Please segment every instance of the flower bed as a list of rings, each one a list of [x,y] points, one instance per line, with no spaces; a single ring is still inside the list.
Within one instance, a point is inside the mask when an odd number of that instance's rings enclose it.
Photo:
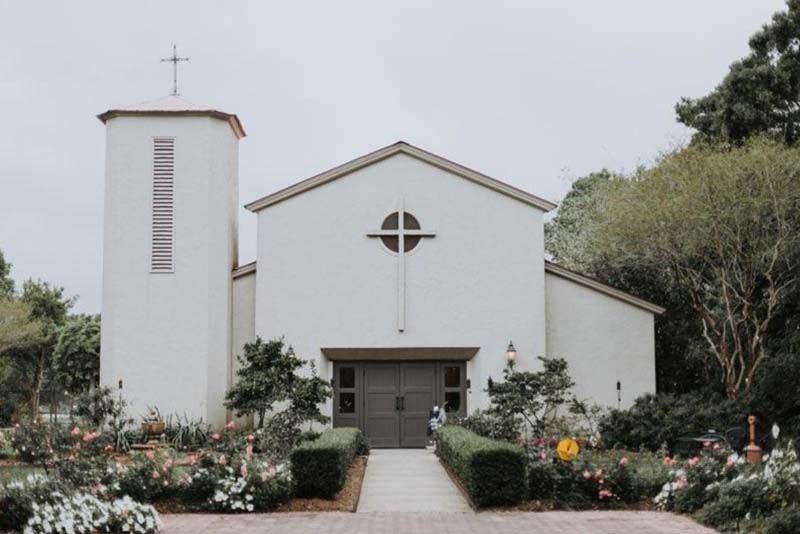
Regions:
[[[475,505],[479,507],[498,505],[512,505],[521,502],[526,497],[525,470],[525,456],[522,448],[503,442],[482,437],[464,428],[456,426],[445,426],[437,431],[437,455],[460,480],[462,485]]]

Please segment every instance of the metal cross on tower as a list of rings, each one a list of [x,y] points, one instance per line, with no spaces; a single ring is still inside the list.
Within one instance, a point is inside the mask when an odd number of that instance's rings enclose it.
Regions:
[[[177,68],[178,62],[183,61],[188,61],[191,59],[188,57],[177,57],[177,48],[175,44],[173,44],[173,56],[168,58],[162,58],[160,62],[169,62],[173,63],[173,90],[171,95],[175,96],[179,95],[177,84]]]
[[[404,201],[400,199],[397,211],[387,217],[381,229],[368,232],[366,236],[379,238],[396,254],[397,262],[397,309],[398,331],[403,332],[405,328],[405,271],[406,253],[415,248],[422,238],[431,238],[437,235],[433,231],[421,229],[419,223],[414,216],[405,211]]]

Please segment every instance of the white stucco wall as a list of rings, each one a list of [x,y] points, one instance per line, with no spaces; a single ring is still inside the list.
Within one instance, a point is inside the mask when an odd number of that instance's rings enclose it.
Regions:
[[[208,117],[121,116],[107,121],[101,369],[101,383],[114,386],[123,379],[125,396],[131,404],[130,413],[135,417],[144,413],[147,405],[158,406],[163,415],[174,413],[200,417],[216,425],[225,423],[223,396],[228,381],[231,326],[231,269],[236,261],[238,157],[238,141],[227,121]],[[175,136],[175,273],[150,274],[149,260],[152,183],[152,137]]]
[[[233,278],[233,295],[231,349],[229,363],[228,388],[236,382],[236,373],[240,366],[238,359],[244,345],[255,340],[255,288],[257,273],[254,271],[247,274]],[[253,421],[251,417],[237,418],[237,423],[247,424]],[[235,413],[231,413],[231,417],[235,417]]]
[[[284,336],[300,356],[317,361],[325,377],[329,377],[333,367],[321,356],[320,347],[425,347],[476,346],[481,348],[467,368],[473,386],[467,400],[469,410],[484,406],[487,377],[501,378],[506,345],[513,338],[521,369],[537,364],[535,357],[545,353],[543,242],[543,211],[401,153],[258,212],[258,274],[256,282],[256,333],[266,339]],[[375,238],[368,238],[367,231],[378,229],[386,216],[396,210],[400,197],[425,230],[436,231],[436,237],[425,240],[406,256],[406,330],[397,331],[397,259]]]
[[[244,345],[255,340],[255,302],[256,280],[257,275],[254,271],[250,273],[233,279],[233,321],[231,355],[231,376],[235,378],[235,373],[239,367],[237,356],[241,354]]]
[[[547,337],[547,356],[567,359],[572,377],[576,384],[574,391],[579,399],[590,399],[594,402],[613,407],[617,406],[616,382],[621,381],[621,407],[629,407],[637,396],[655,391],[654,313],[547,272],[545,276],[546,288]]]

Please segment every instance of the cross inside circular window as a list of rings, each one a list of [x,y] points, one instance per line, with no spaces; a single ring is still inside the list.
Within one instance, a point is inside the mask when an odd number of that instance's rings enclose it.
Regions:
[[[415,230],[419,231],[421,227],[417,219],[411,213],[403,212],[404,250],[406,252],[413,250],[419,243],[421,236],[417,235],[408,235],[407,230]],[[394,252],[399,252],[399,232],[393,234],[387,234],[379,236],[385,247]],[[399,231],[399,213],[395,212],[387,216],[384,220],[381,226],[381,230],[390,231]]]

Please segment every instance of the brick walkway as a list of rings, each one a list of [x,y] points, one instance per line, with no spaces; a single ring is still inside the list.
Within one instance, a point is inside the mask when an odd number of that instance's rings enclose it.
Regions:
[[[175,514],[162,516],[165,526],[163,534],[202,534],[206,533],[233,534],[377,534],[382,533],[405,534],[613,534],[709,534],[715,532],[696,524],[687,518],[659,512],[623,512],[619,511],[599,512],[571,512],[445,513],[426,512],[422,513],[396,512],[348,513],[284,513],[245,515],[185,515]]]

